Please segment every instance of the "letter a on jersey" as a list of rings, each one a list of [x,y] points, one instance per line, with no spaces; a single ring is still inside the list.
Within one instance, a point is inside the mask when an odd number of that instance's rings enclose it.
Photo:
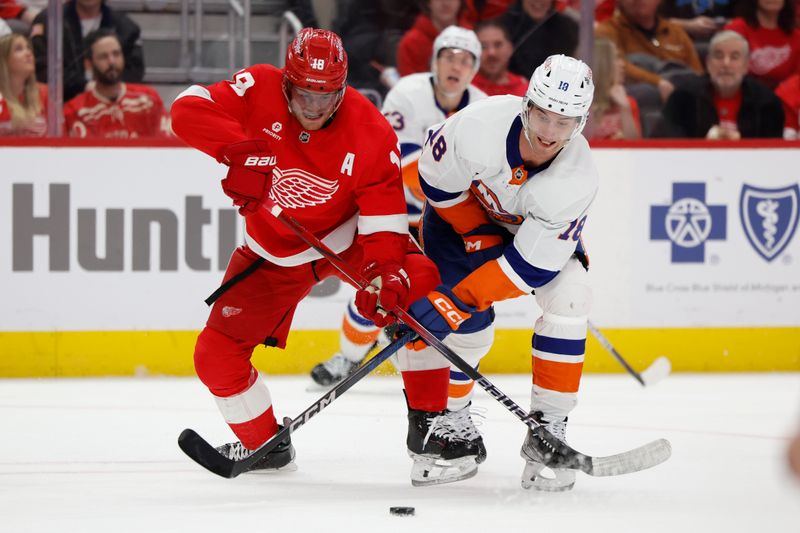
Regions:
[[[348,152],[343,161],[340,171],[341,174],[347,174],[348,176],[352,176],[352,173],[355,156],[353,153]]]

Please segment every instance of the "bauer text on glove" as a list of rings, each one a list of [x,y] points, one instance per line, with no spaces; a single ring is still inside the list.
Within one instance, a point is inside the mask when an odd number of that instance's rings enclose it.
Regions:
[[[221,150],[219,160],[230,168],[222,183],[223,191],[233,200],[233,204],[238,207],[240,215],[248,215],[256,212],[263,201],[267,198],[272,182],[272,171],[276,163],[276,159],[265,140],[247,140],[228,145]]]

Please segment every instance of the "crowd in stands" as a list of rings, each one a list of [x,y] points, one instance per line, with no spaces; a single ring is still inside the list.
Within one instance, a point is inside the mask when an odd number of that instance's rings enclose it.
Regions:
[[[800,34],[795,0],[601,0],[595,4],[593,66],[597,93],[585,135],[591,139],[635,139],[651,137],[678,137],[714,139],[775,138],[798,139],[800,130]],[[579,0],[337,0],[332,29],[341,35],[350,59],[349,85],[374,91],[383,97],[401,76],[430,70],[434,40],[445,27],[455,25],[475,30],[482,45],[480,68],[472,83],[489,95],[524,94],[533,68],[551,54],[578,55],[581,8]],[[170,135],[159,93],[143,85],[145,63],[138,24],[104,0],[66,0],[63,7],[63,91],[66,135],[85,137],[146,137]],[[0,135],[43,135],[46,130],[47,26],[47,11],[26,5],[23,0],[0,0]],[[304,23],[316,23],[310,1],[286,2],[302,12]]]

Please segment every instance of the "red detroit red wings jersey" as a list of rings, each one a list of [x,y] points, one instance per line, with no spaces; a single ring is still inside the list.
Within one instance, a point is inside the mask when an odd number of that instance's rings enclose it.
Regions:
[[[11,111],[9,106],[2,93],[0,93],[0,134],[11,129]],[[43,118],[47,116],[48,99],[47,86],[38,82],[37,84],[40,100],[42,104],[42,108],[39,116]],[[24,95],[19,95],[18,100],[24,101]]]
[[[123,84],[122,93],[115,101],[111,101],[99,94],[93,89],[85,91],[72,99],[64,106],[65,127],[69,136],[81,138],[146,138],[168,136],[169,124],[161,98],[155,90],[145,85],[131,84]]]
[[[294,218],[319,237],[336,252],[342,252],[352,244],[356,231],[377,241],[386,233],[407,234],[406,210],[400,171],[400,159],[396,136],[389,124],[369,101],[352,88],[347,88],[342,102],[332,121],[321,130],[306,132],[291,114],[282,89],[282,71],[270,65],[256,65],[235,74],[234,81],[223,81],[207,87],[193,86],[179,95],[172,107],[173,130],[183,140],[218,160],[220,151],[225,145],[257,137],[267,141],[276,158],[270,197]],[[292,267],[321,257],[269,213],[263,210],[246,218],[246,241],[252,249],[272,262]],[[406,249],[402,247],[365,245],[365,260],[400,260]]]

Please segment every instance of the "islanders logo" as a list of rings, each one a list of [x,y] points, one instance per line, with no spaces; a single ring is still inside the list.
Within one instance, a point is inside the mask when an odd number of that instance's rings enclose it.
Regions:
[[[746,235],[750,243],[759,255],[769,262],[776,258],[790,243],[798,224],[798,210],[800,202],[800,187],[796,184],[778,189],[772,189],[760,188],[744,184],[740,196],[740,218]]]

